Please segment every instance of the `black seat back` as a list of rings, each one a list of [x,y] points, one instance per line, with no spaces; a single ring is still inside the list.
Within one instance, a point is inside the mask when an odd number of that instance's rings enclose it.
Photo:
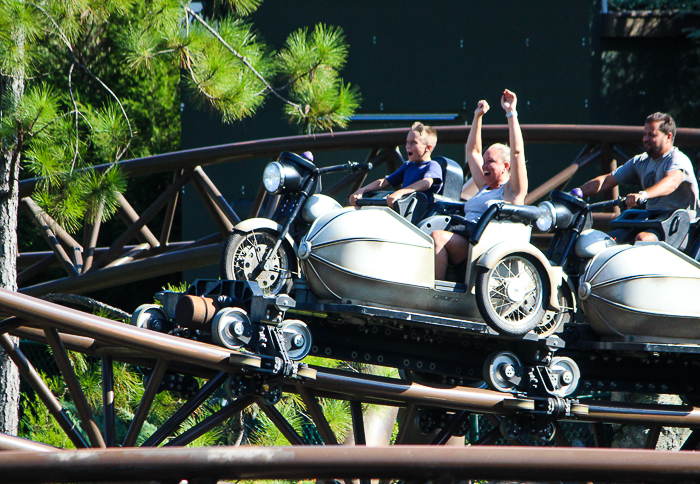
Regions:
[[[655,230],[660,236],[661,240],[675,248],[684,249],[684,242],[686,242],[690,227],[690,213],[686,210],[680,209],[673,212],[663,211],[649,211],[645,210],[629,209],[622,213],[622,215],[616,219],[611,221],[609,225],[611,229],[620,229],[629,231],[629,235],[623,238],[623,242],[630,243],[636,233],[651,229]]]
[[[453,160],[443,157],[434,157],[433,160],[437,162],[442,168],[443,183],[437,194],[454,200],[459,201],[464,181],[463,178],[464,174],[461,166]]]

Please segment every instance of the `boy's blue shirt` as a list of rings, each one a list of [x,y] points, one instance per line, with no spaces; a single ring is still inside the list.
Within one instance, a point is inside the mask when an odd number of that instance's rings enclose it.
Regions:
[[[433,178],[433,184],[427,192],[433,194],[438,192],[442,184],[442,170],[440,166],[436,161],[429,160],[421,162],[405,162],[398,170],[384,178],[393,186],[401,184],[403,189],[425,178]]]

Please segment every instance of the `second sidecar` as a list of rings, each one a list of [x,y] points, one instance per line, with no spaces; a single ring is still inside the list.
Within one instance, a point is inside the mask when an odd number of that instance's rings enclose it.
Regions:
[[[559,295],[569,290],[562,269],[552,266],[541,251],[530,243],[531,223],[538,219],[537,207],[519,207],[502,203],[492,206],[472,232],[472,243],[467,263],[462,267],[457,282],[435,280],[434,244],[428,226],[443,226],[458,217],[436,216],[421,223],[422,230],[388,208],[341,209],[324,214],[315,221],[299,245],[298,254],[310,291],[319,301],[407,310],[442,316],[448,316],[485,322],[500,334],[522,335],[534,329],[544,337],[556,330],[564,312],[573,312],[573,305],[561,305]]]
[[[700,263],[681,250],[697,255],[699,223],[694,212],[684,210],[662,213],[630,210],[610,224],[614,228],[654,230],[662,241],[619,245],[609,236],[591,228],[591,211],[621,203],[613,201],[589,205],[583,200],[566,193],[553,192],[551,201],[542,203],[543,212],[549,212],[549,216],[540,218],[540,229],[555,232],[547,257],[565,268],[577,290],[578,304],[585,316],[585,320],[600,338],[607,341],[666,342],[676,341],[697,344],[700,340],[700,308],[696,296],[700,290]]]

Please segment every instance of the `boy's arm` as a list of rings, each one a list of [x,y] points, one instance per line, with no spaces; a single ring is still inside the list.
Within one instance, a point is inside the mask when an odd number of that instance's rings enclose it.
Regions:
[[[400,199],[404,196],[411,193],[416,192],[427,191],[432,187],[433,183],[433,178],[425,178],[412,184],[407,187],[400,189],[387,196],[386,200],[389,207],[393,207],[394,202]]]
[[[474,117],[466,145],[466,157],[473,180],[479,190],[484,186],[485,182],[483,172],[483,162],[481,134],[482,122],[482,116],[490,109],[487,101],[481,100],[478,104]]]
[[[355,192],[349,196],[349,204],[355,207],[357,200],[361,199],[363,194],[369,191],[379,190],[391,185],[389,183],[385,178],[381,178],[383,179],[376,180],[368,185],[359,189]]]

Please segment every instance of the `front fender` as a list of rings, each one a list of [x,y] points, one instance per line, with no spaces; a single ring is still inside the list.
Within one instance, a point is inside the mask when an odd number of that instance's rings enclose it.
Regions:
[[[264,218],[254,218],[250,219],[247,219],[240,222],[234,227],[234,230],[242,232],[249,232],[263,228],[273,230],[279,233],[281,232],[283,227],[275,221]],[[296,244],[288,233],[285,238],[296,254],[299,252]]]
[[[495,245],[479,257],[475,265],[489,269],[493,269],[501,259],[508,255],[516,253],[522,253],[530,255],[540,262],[547,275],[550,287],[549,304],[549,310],[561,311],[557,296],[557,290],[564,281],[564,277],[563,268],[556,266],[552,266],[541,251],[532,244],[512,241],[505,241]]]

